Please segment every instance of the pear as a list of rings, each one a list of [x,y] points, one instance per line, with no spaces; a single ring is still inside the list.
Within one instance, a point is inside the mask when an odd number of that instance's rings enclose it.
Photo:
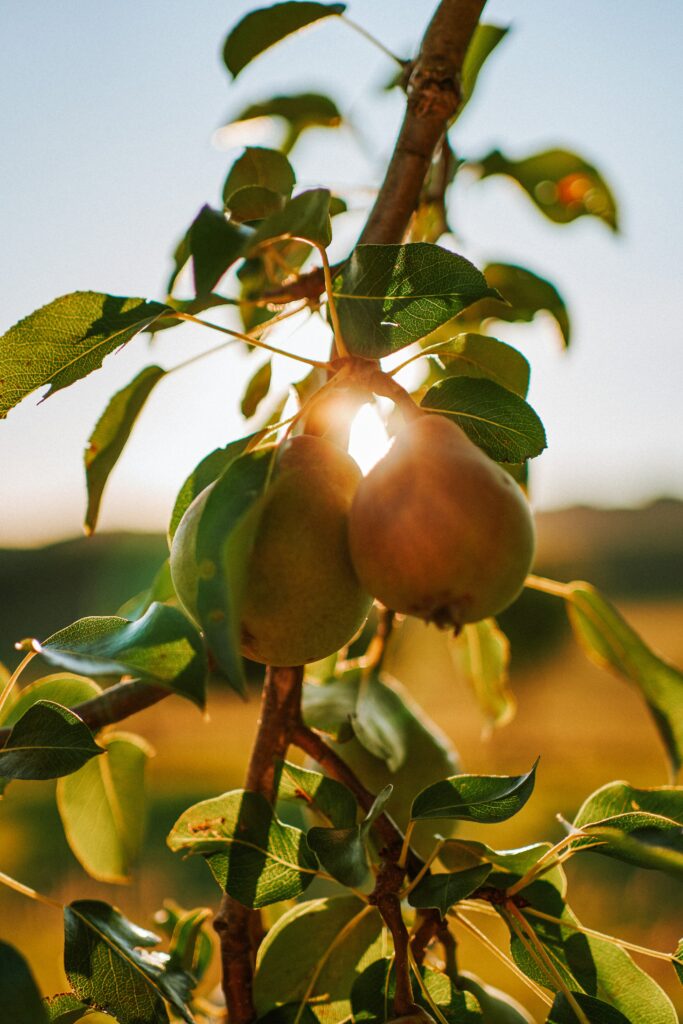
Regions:
[[[241,617],[241,650],[244,655],[261,663],[284,666],[298,665],[325,658],[345,645],[363,625],[373,601],[358,582],[351,562],[348,541],[348,512],[362,473],[349,454],[323,438],[301,434],[283,445],[261,512],[249,565]],[[171,574],[178,597],[189,614],[196,620],[198,576],[195,551],[198,524],[212,485],[198,495],[181,520],[171,548]]]
[[[370,593],[388,607],[458,631],[463,624],[494,616],[510,604],[520,593],[534,556],[534,527],[530,509],[520,486],[496,463],[487,457],[454,422],[441,415],[425,413],[414,418],[401,430],[389,452],[358,485],[348,521],[352,560],[359,580]]]

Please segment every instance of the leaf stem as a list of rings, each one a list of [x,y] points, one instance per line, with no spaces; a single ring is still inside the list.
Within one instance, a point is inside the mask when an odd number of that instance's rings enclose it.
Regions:
[[[674,955],[655,950],[637,945],[610,935],[605,934],[577,923],[569,922],[537,910],[531,907],[524,907],[524,913],[552,923],[564,928],[570,929],[634,952],[650,957],[663,960],[671,963],[675,959]]]
[[[525,587],[565,599],[571,598],[571,589],[567,584],[547,578],[531,574],[525,578]]]
[[[11,691],[24,670],[30,662],[36,655],[36,651],[31,650],[25,656],[11,675],[0,695],[0,709],[1,711],[10,695]]]
[[[0,883],[15,891],[32,899],[59,910],[63,910],[63,904],[37,891],[0,871]]]
[[[244,341],[251,345],[261,348],[271,352],[308,365],[326,370],[330,368],[329,362],[320,361],[289,352],[271,345],[251,335],[224,327],[187,313],[175,312],[171,314],[177,319],[185,320],[217,331],[228,335],[232,338]]]
[[[504,913],[519,939],[536,962],[544,966],[549,975],[562,991],[580,1024],[591,1024],[576,1000],[574,994],[569,988],[557,968],[553,963],[544,946],[516,906],[510,904],[505,907]],[[525,932],[530,945],[525,941],[524,934]]]
[[[411,62],[404,59],[400,58],[376,37],[362,26],[350,18],[345,13],[339,16],[342,21],[363,37],[403,69]]]
[[[333,294],[333,285],[330,265],[326,250],[323,245],[318,245],[317,248],[320,254],[322,262],[324,278],[329,310],[333,328],[335,348],[336,353],[339,358],[346,358],[350,355],[344,342],[337,310]]]
[[[415,977],[424,999],[428,1004],[430,1008],[441,1024],[449,1024],[448,1020],[441,1011],[434,1001],[426,986],[422,977],[420,969],[409,946],[408,953],[409,963]]]
[[[545,1005],[552,1006],[552,999],[530,978],[483,932],[470,921],[455,910],[450,910],[449,915],[468,931],[498,959],[504,963]]]
[[[415,820],[410,820],[406,828],[400,853],[397,864],[401,868],[405,868],[410,847],[410,841],[415,825]],[[427,869],[428,861],[421,869],[417,877],[421,877]]]

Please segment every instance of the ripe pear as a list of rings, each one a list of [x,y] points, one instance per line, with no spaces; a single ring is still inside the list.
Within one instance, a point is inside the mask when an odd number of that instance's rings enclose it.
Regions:
[[[534,530],[531,512],[520,486],[497,464],[488,458],[454,422],[441,415],[424,413],[408,423],[398,435],[388,454],[377,464],[358,486],[349,518],[351,556],[359,579],[366,589],[388,607],[458,631],[463,624],[493,616],[509,605],[520,593],[534,555]]]
[[[283,444],[262,509],[247,572],[247,580],[241,616],[241,650],[245,656],[265,664],[291,666],[321,659],[339,650],[353,637],[367,617],[372,601],[358,581],[351,562],[348,544],[348,512],[362,473],[351,457],[326,439],[302,434]],[[173,542],[170,561],[172,578],[180,601],[193,618],[197,619],[197,589],[196,538],[201,515],[211,489],[211,485],[196,498],[181,520]]]

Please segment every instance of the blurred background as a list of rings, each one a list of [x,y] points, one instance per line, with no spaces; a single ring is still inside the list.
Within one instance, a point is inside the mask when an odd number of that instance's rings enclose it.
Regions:
[[[593,217],[560,228],[547,222],[507,178],[459,179],[451,199],[452,247],[475,261],[517,261],[555,283],[569,305],[574,339],[565,353],[554,322],[540,316],[530,325],[501,325],[497,335],[518,346],[532,363],[531,402],[545,423],[550,447],[532,466],[531,495],[540,523],[537,572],[562,579],[587,578],[606,592],[653,647],[675,664],[683,665],[683,470],[679,392],[683,362],[673,268],[680,263],[678,177],[683,153],[676,100],[683,76],[679,54],[683,8],[673,0],[648,8],[639,3],[488,0],[483,20],[513,28],[489,61],[452,139],[458,154],[475,159],[497,146],[517,158],[557,144],[580,153],[603,172],[619,200],[621,233],[617,237]],[[0,288],[0,331],[57,296],[82,288],[162,299],[175,244],[204,201],[217,205],[238,137],[218,130],[249,102],[308,88],[332,95],[345,117],[341,129],[306,132],[290,156],[302,186],[329,185],[348,199],[350,212],[337,219],[339,255],[359,231],[403,115],[403,97],[384,89],[393,64],[347,27],[330,21],[280,45],[230,82],[218,54],[227,31],[253,4],[148,0],[144,5],[5,0],[0,15],[5,52],[0,72],[4,157],[0,165],[2,234],[6,256]],[[42,637],[86,614],[110,614],[148,583],[166,555],[165,528],[179,484],[205,453],[246,432],[238,410],[241,391],[258,358],[230,348],[168,379],[153,393],[105,492],[99,535],[79,539],[85,500],[81,451],[108,398],[149,362],[173,365],[216,344],[203,330],[181,327],[152,342],[139,337],[91,377],[38,407],[32,395],[0,425],[3,500],[0,512],[0,661],[15,666],[14,641],[28,635]],[[553,815],[571,817],[589,791],[620,777],[639,787],[666,783],[664,755],[639,697],[623,683],[587,664],[570,638],[560,601],[527,593],[501,622],[512,642],[512,684],[519,706],[513,723],[482,741],[482,719],[437,634],[418,629],[413,647],[398,643],[391,669],[457,744],[466,771],[519,772],[542,755],[537,792],[520,816],[479,836],[499,848],[562,835]],[[240,785],[255,718],[256,701],[244,704],[219,691],[211,697],[209,722],[173,699],[125,725],[146,735],[159,751],[149,768],[150,822],[146,856],[133,885],[104,886],[87,879],[65,844],[49,784],[27,783],[10,786],[0,813],[0,869],[63,900],[86,895],[109,899],[143,925],[166,894],[182,892],[183,903],[216,905],[217,892],[203,864],[176,860],[162,839],[187,803]],[[667,879],[590,855],[570,871],[573,908],[587,924],[664,951],[680,938]],[[0,889],[0,933],[25,951],[45,992],[63,989],[59,915]],[[356,1],[348,13],[400,55],[411,55],[432,5],[396,0]],[[541,1009],[498,964],[478,952],[466,965],[516,994],[542,1020]],[[309,328],[296,344],[313,356],[326,347],[326,336]],[[643,963],[677,999],[666,963]],[[281,389],[291,380],[292,366],[282,359],[274,372]],[[245,141],[277,145],[278,130]]]

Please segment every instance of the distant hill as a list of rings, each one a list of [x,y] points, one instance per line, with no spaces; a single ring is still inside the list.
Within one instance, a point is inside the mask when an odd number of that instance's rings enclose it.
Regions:
[[[82,616],[114,614],[127,599],[146,587],[168,552],[162,536],[138,534],[106,534],[60,542],[41,549],[0,549],[0,662],[15,665],[17,658],[12,644],[26,635],[45,637]],[[642,508],[609,510],[579,507],[539,515],[536,572],[562,579],[587,578],[614,598],[657,598],[683,596],[683,502],[664,499]],[[529,592],[519,606],[504,615],[512,632],[517,622],[521,628],[523,606],[535,599]],[[561,614],[559,605],[550,605],[541,595],[537,615]],[[534,628],[540,632],[541,622],[537,617]]]

